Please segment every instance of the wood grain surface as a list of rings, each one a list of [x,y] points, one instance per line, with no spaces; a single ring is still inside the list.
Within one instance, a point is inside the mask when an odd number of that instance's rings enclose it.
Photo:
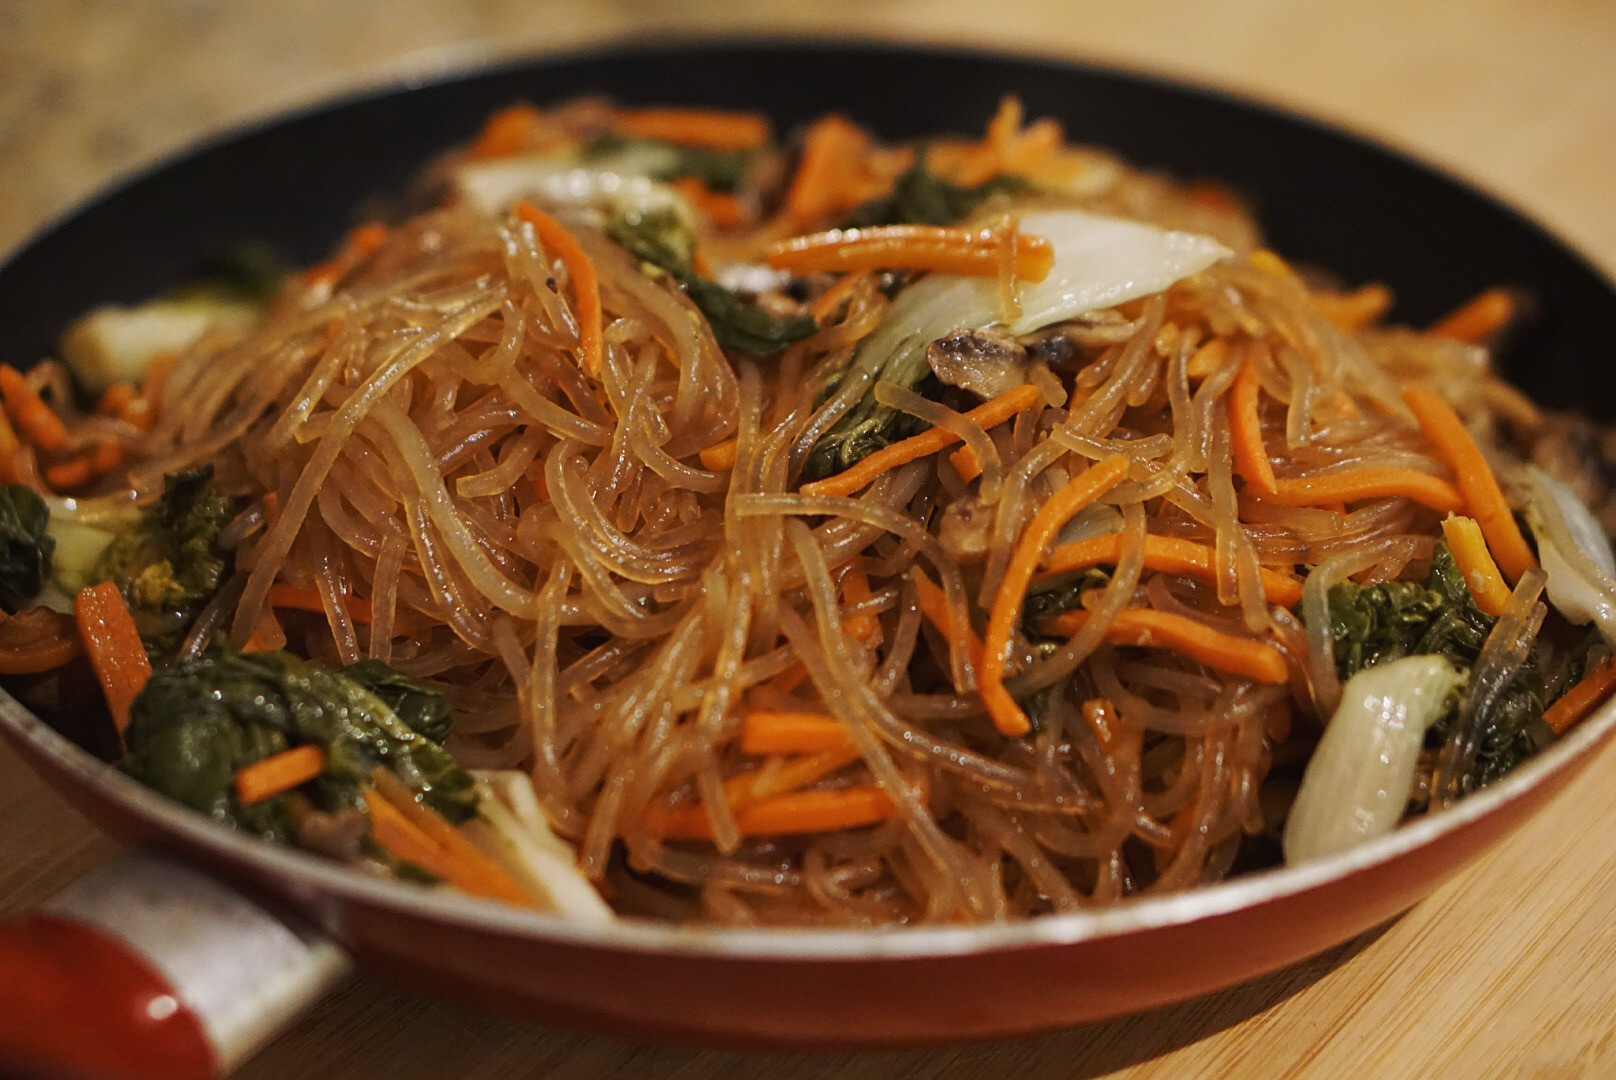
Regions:
[[[0,254],[104,184],[205,134],[350,88],[663,28],[847,34],[984,44],[1121,64],[1227,88],[1303,110],[1398,145],[1490,189],[1548,224],[1610,272],[1616,265],[1616,62],[1616,5],[1603,0],[1328,0],[1145,0],[1124,4],[951,0],[819,0],[782,9],[761,0],[542,2],[531,0],[136,0],[0,0]],[[1616,1077],[1616,750],[1507,845],[1391,926],[1305,965],[1221,994],[1128,1020],[1034,1038],[914,1052],[800,1055],[718,1052],[653,1046],[556,1031],[425,1000],[361,979],[329,999],[240,1073],[246,1077],[772,1077],[1115,1076],[1134,1077]],[[0,914],[40,901],[109,854],[110,845],[0,749]]]

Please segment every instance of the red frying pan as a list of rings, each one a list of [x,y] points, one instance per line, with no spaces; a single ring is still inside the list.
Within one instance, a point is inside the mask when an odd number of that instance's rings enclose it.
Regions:
[[[1616,708],[1607,708],[1511,776],[1453,809],[1334,859],[1103,911],[1001,925],[870,931],[735,931],[632,922],[584,928],[554,917],[363,877],[317,858],[232,833],[145,790],[0,694],[0,732],[31,766],[103,826],[139,846],[34,913],[0,929],[0,1069],[75,1076],[206,1077],[229,1071],[355,964],[533,1017],[652,1036],[791,1046],[887,1045],[1017,1034],[1116,1016],[1222,988],[1320,952],[1402,912],[1535,812],[1587,765],[1616,729]],[[219,142],[130,184],[39,238],[0,271],[0,356],[42,356],[67,319],[95,302],[138,299],[180,276],[197,254],[264,236],[310,259],[332,239],[361,198],[400,188],[428,155],[470,132],[484,113],[517,97],[551,100],[594,89],[626,100],[759,107],[787,126],[816,112],[843,110],[890,136],[978,124],[1008,89],[1034,113],[1058,116],[1076,140],[1108,144],[1137,161],[1227,180],[1256,200],[1277,249],[1356,279],[1388,280],[1406,317],[1418,323],[1492,283],[1526,286],[1540,300],[1540,319],[1511,353],[1524,387],[1550,403],[1616,399],[1616,371],[1585,366],[1616,319],[1616,289],[1561,244],[1488,198],[1381,149],[1284,115],[1206,93],[1066,64],[896,47],[742,42],[623,50],[548,60],[449,83],[348,101]]]

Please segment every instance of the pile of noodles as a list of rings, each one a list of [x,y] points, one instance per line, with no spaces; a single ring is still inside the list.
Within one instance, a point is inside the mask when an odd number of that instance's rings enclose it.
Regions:
[[[1254,363],[1264,392],[1262,422],[1280,477],[1309,477],[1365,465],[1396,465],[1448,477],[1398,398],[1401,380],[1427,378],[1469,412],[1491,413],[1501,393],[1473,347],[1403,330],[1342,330],[1322,297],[1275,259],[1251,258],[1254,230],[1235,209],[1211,216],[1238,256],[1155,296],[1054,328],[1032,375],[1047,400],[983,437],[941,405],[907,402],[930,421],[970,434],[985,474],[967,488],[943,452],[888,472],[854,497],[809,496],[798,492],[806,452],[850,401],[819,392],[890,303],[872,276],[808,338],[765,360],[726,355],[685,296],[589,227],[574,230],[598,272],[605,313],[605,364],[598,380],[583,374],[568,269],[521,220],[449,206],[409,221],[337,289],[293,286],[246,338],[186,353],[163,381],[155,426],[140,442],[129,486],[150,494],[168,471],[212,461],[223,490],[253,501],[229,531],[237,569],[191,634],[190,648],[218,630],[236,647],[285,648],[330,663],[373,657],[448,685],[457,722],[451,748],[468,767],[526,769],[549,821],[618,911],[734,923],[858,924],[1011,918],[1189,887],[1228,874],[1245,837],[1273,827],[1269,770],[1305,756],[1340,692],[1323,613],[1330,584],[1422,574],[1439,531],[1436,513],[1396,496],[1336,509],[1282,507],[1246,499],[1233,480],[1226,395],[1242,364]],[[1020,531],[1048,496],[1093,461],[1117,452],[1130,459],[1129,479],[1105,495],[1130,552],[1082,599],[1092,618],[1064,647],[1017,656],[1007,686],[1019,698],[1048,689],[1034,734],[1008,739],[987,721],[972,655],[952,648],[918,610],[915,567],[940,584],[955,618],[981,627]],[[877,826],[757,840],[740,836],[725,779],[786,766],[738,747],[747,707],[816,710],[844,723],[857,753],[823,761],[809,788],[879,784],[897,808]],[[1129,604],[1180,614],[1230,634],[1278,643],[1288,660],[1290,684],[1269,687],[1198,665],[1173,651],[1105,645],[1107,624]],[[1077,205],[1180,226],[1193,204],[1169,184],[1124,170]],[[1188,538],[1216,548],[1216,584],[1141,569],[1140,541],[1146,533]],[[1309,568],[1300,618],[1263,600],[1257,568]],[[699,802],[708,809],[712,839],[663,840],[657,813]],[[271,584],[317,589],[323,614],[271,608]],[[704,468],[699,451],[736,436],[733,470]],[[987,554],[969,559],[946,528],[972,528]],[[843,589],[850,567],[864,573],[869,592]],[[873,615],[874,633],[847,629]]]

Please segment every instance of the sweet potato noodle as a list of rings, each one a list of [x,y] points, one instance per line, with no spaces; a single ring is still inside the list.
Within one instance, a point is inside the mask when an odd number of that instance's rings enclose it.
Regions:
[[[530,217],[453,199],[399,225],[335,279],[301,278],[245,336],[185,352],[155,390],[156,424],[136,442],[129,487],[150,494],[168,472],[211,461],[222,489],[255,502],[231,527],[236,571],[205,616],[238,648],[281,647],[330,664],[371,657],[449,685],[457,726],[448,747],[469,767],[526,769],[548,821],[618,912],[740,924],[855,924],[1012,918],[1181,889],[1228,875],[1250,839],[1272,831],[1341,688],[1327,605],[1332,583],[1424,580],[1446,514],[1466,505],[1455,474],[1411,414],[1401,390],[1415,380],[1437,388],[1488,446],[1501,410],[1532,411],[1493,378],[1480,345],[1382,324],[1383,292],[1333,289],[1262,250],[1240,205],[1216,189],[1175,186],[1001,117],[997,145],[1033,182],[968,212],[962,227],[1010,229],[1025,212],[1071,207],[1219,237],[1232,255],[1165,288],[1002,340],[1018,357],[1010,384],[868,385],[843,370],[923,273],[793,271],[756,288],[774,315],[817,314],[813,332],[767,356],[724,349],[686,290],[605,235],[599,216],[549,205],[593,267],[601,309],[598,377],[589,371],[580,263],[544,240]],[[868,483],[807,482],[814,447],[862,399],[913,417],[906,430],[947,433],[946,445],[870,470]],[[745,180],[737,220],[697,228],[702,251],[720,267],[756,262],[771,242],[845,219],[846,206],[781,195],[783,180]],[[872,199],[914,159],[858,136]],[[987,178],[956,140],[931,160],[961,185]],[[316,590],[321,614],[271,605],[274,583]],[[1039,186],[1044,149],[1085,183]],[[1007,735],[986,703],[996,692],[1028,726]],[[964,414],[1026,386],[992,424]],[[1011,319],[1021,284],[1003,288]],[[1291,779],[1264,786],[1278,762]]]

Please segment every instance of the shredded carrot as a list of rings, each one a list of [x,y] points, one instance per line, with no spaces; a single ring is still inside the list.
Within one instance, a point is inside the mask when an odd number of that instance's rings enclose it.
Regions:
[[[68,432],[62,420],[28,383],[24,376],[10,364],[0,364],[0,396],[17,432],[40,450],[49,453],[59,449],[67,442]]]
[[[579,350],[582,368],[590,375],[598,378],[604,365],[603,312],[598,280],[593,264],[574,236],[552,216],[527,201],[520,201],[513,210],[520,218],[534,227],[540,241],[567,266],[580,330]]]
[[[842,584],[843,599],[852,607],[874,599],[867,576],[860,566],[854,565],[847,570],[843,577]],[[846,632],[863,642],[870,642],[880,631],[879,617],[871,611],[850,615],[842,624]]]
[[[1453,470],[1464,505],[1470,516],[1475,518],[1500,569],[1511,584],[1517,582],[1522,574],[1538,564],[1520,530],[1485,457],[1454,410],[1438,392],[1426,385],[1411,385],[1403,391],[1403,399],[1441,459]]]
[[[301,745],[273,755],[246,766],[236,773],[234,783],[238,800],[247,805],[259,803],[315,779],[325,771],[326,754],[320,747],[313,745]]]
[[[836,229],[782,240],[765,251],[764,260],[771,266],[800,273],[817,271],[846,272],[887,269],[925,270],[964,275],[993,276],[1001,274],[1000,229],[975,230],[924,225],[892,225],[866,228]],[[1053,267],[1054,249],[1045,238],[1017,232],[1013,254],[1016,278],[1041,281]]]
[[[1441,513],[1456,512],[1464,506],[1464,499],[1459,489],[1444,479],[1416,469],[1390,466],[1351,469],[1307,478],[1279,478],[1273,495],[1250,494],[1259,501],[1281,506],[1316,507],[1376,498],[1405,497]]]
[[[866,271],[842,276],[823,293],[809,304],[808,311],[822,325],[852,296],[856,289],[873,276],[872,272]]]
[[[1326,319],[1344,332],[1355,333],[1379,321],[1391,306],[1392,294],[1383,284],[1371,283],[1349,293],[1318,293],[1313,296],[1315,306]]]
[[[708,219],[718,229],[732,229],[742,224],[745,218],[741,204],[734,194],[714,191],[699,179],[692,177],[680,177],[671,182],[672,187],[687,203]]]
[[[522,149],[532,133],[542,121],[542,113],[531,105],[518,103],[496,112],[489,118],[478,138],[467,154],[472,160],[485,160],[512,155]]]
[[[1616,657],[1610,657],[1571,688],[1544,712],[1543,720],[1558,737],[1611,698],[1616,691]]]
[[[1267,249],[1258,249],[1249,254],[1248,261],[1251,266],[1263,272],[1279,276],[1294,277],[1295,273],[1288,263],[1274,252]]]
[[[736,461],[738,439],[731,437],[700,451],[698,456],[704,468],[714,472],[728,471],[733,469]]]
[[[300,610],[323,614],[325,610],[321,592],[316,588],[278,582],[270,586],[267,596],[267,603],[274,608]],[[368,598],[346,595],[342,601],[350,616],[355,622],[367,624],[373,622],[373,611]]]
[[[1511,593],[1487,547],[1485,539],[1477,522],[1473,518],[1451,515],[1442,522],[1443,533],[1454,559],[1477,606],[1486,613],[1495,617],[1501,615],[1510,597]]]
[[[912,574],[917,586],[917,602],[922,613],[952,646],[955,636],[950,617],[950,609],[944,591],[917,567]],[[980,663],[983,647],[981,639],[967,621],[964,625],[966,650],[974,663]]]
[[[1119,613],[1104,635],[1108,642],[1140,647],[1172,649],[1210,667],[1245,677],[1264,684],[1279,685],[1288,681],[1288,670],[1283,654],[1271,644],[1218,631],[1189,617],[1152,609],[1130,608]],[[1070,611],[1045,621],[1044,628],[1070,636],[1077,633],[1091,616],[1088,611]]]
[[[400,823],[412,834],[411,849],[427,855],[420,842],[439,854],[433,864],[416,863],[466,893],[502,900],[516,905],[529,905],[533,902],[524,889],[497,863],[478,848],[453,825],[424,803],[401,781],[382,766],[377,766],[370,775],[373,786],[366,800],[377,842],[408,862],[417,861],[395,851],[377,828],[378,819],[386,822],[389,836],[401,836],[404,830],[394,828]]]
[[[1107,698],[1095,698],[1086,700],[1081,709],[1081,714],[1095,735],[1102,748],[1108,750],[1119,742],[1121,736],[1114,704]]]
[[[1514,317],[1516,304],[1508,290],[1493,288],[1484,291],[1437,322],[1430,330],[1432,334],[1467,343],[1480,343],[1491,337],[1501,329]]]
[[[371,222],[356,228],[347,237],[341,250],[329,260],[310,269],[303,274],[303,283],[308,287],[332,288],[384,244],[389,234],[388,228],[380,223]]]
[[[119,382],[111,386],[103,393],[96,406],[95,411],[98,415],[121,418],[125,412],[139,397],[138,391],[129,383]]]
[[[751,837],[795,835],[839,831],[871,825],[889,819],[897,811],[894,802],[880,787],[872,784],[841,788],[799,791],[759,800],[735,810],[735,821],[741,835]],[[703,839],[712,837],[711,825],[703,805],[696,804],[674,808],[660,821],[665,839]]]
[[[1025,593],[1044,554],[1068,519],[1127,477],[1129,462],[1124,455],[1114,455],[1094,464],[1058,490],[1037,511],[1014,550],[989,613],[984,642],[980,694],[997,729],[1006,736],[1019,737],[1031,731],[1029,719],[1004,687],[1005,666],[1009,661],[1014,627],[1020,616]]]
[[[960,448],[950,454],[948,460],[962,481],[968,484],[982,474],[981,465],[973,449],[967,445]]]
[[[941,428],[933,427],[915,436],[889,445],[868,455],[843,472],[802,486],[802,493],[810,495],[848,495],[863,488],[887,471],[942,450],[960,441],[958,436]],[[997,396],[963,415],[985,431],[1040,403],[1042,399],[1040,391],[1030,384],[1025,384]]]
[[[1203,380],[1209,377],[1221,367],[1227,357],[1229,349],[1228,339],[1220,337],[1211,339],[1197,349],[1188,360],[1186,366],[1186,375],[1190,380]]]
[[[1233,463],[1235,470],[1252,490],[1262,495],[1272,495],[1277,493],[1275,476],[1263,441],[1259,409],[1261,388],[1255,357],[1248,354],[1230,390],[1228,405]]]
[[[74,599],[75,615],[83,645],[100,684],[115,725],[120,734],[128,727],[132,703],[151,677],[152,670],[149,658],[121,592],[115,583],[105,582],[82,589]]]
[[[821,713],[752,708],[743,715],[740,747],[744,753],[758,756],[795,753],[813,753],[850,746],[851,740],[845,725],[836,717]]]
[[[887,185],[870,176],[868,159],[872,142],[866,132],[844,117],[831,114],[815,122],[805,134],[799,163],[786,197],[783,212],[786,219],[800,226],[814,222],[835,213],[851,209],[880,194]]]
[[[0,411],[0,483],[17,483],[23,475],[18,465],[18,459],[22,446],[13,427],[3,411]]]
[[[1212,583],[1216,582],[1216,562],[1214,550],[1208,546],[1179,538],[1157,535],[1146,535],[1142,560],[1146,568],[1160,572],[1189,577]],[[1123,555],[1124,539],[1120,532],[1093,537],[1057,547],[1049,553],[1034,580],[1043,579],[1100,564],[1114,565]],[[1260,573],[1265,596],[1269,603],[1291,608],[1302,599],[1302,582],[1291,575],[1262,567]]]
[[[771,133],[769,121],[759,113],[688,108],[645,108],[633,110],[622,110],[615,113],[613,125],[622,135],[683,145],[729,150],[755,148],[768,143]]]

